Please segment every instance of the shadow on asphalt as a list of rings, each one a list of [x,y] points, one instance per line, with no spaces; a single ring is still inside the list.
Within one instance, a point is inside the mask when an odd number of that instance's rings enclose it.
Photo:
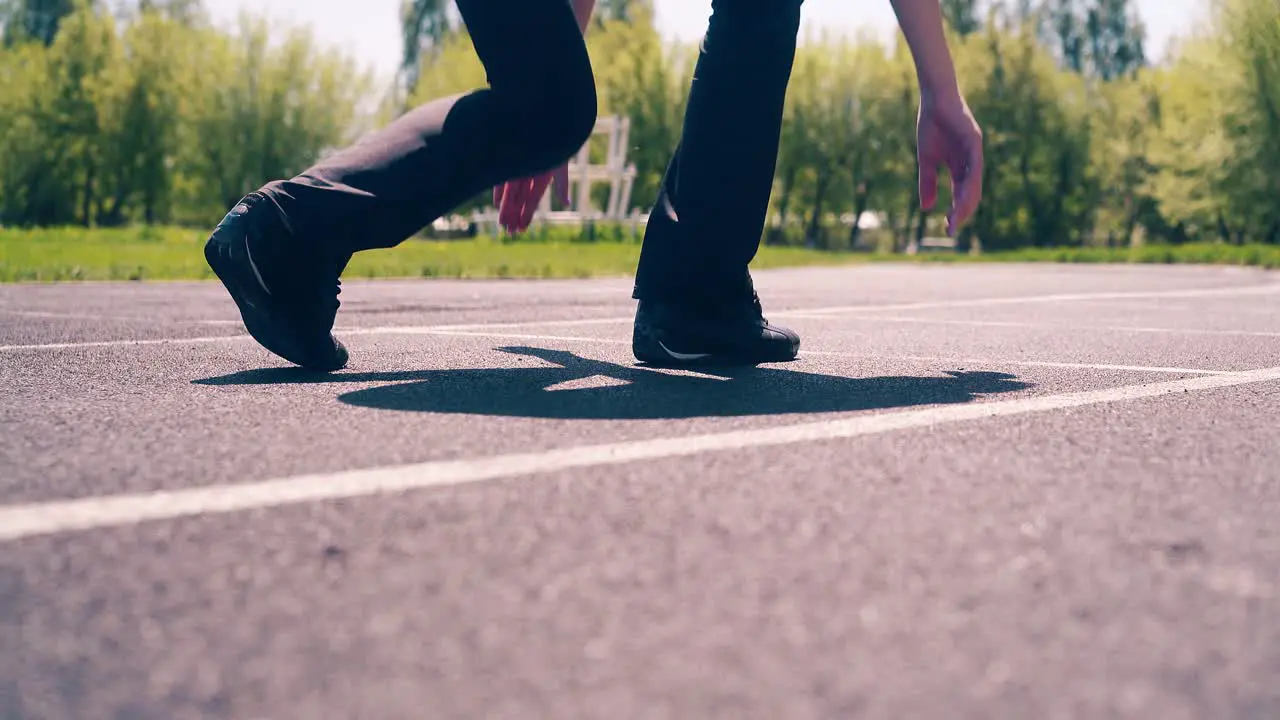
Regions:
[[[776,366],[698,369],[706,377],[660,373],[638,366],[628,366],[584,358],[566,351],[526,347],[505,347],[498,350],[551,362],[557,367],[508,368],[317,374],[294,368],[267,368],[194,381],[206,385],[247,385],[389,383],[341,394],[339,401],[354,406],[389,410],[563,419],[667,419],[839,412],[970,402],[978,395],[1018,391],[1031,386],[1006,373],[948,371],[946,376],[851,378],[786,370]]]

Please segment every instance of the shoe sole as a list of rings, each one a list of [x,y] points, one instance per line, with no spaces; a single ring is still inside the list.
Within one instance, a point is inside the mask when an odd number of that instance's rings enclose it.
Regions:
[[[794,361],[798,356],[798,345],[792,346],[789,350],[779,349],[775,352],[750,353],[742,352],[695,354],[672,353],[660,340],[645,332],[634,332],[632,346],[633,354],[638,360],[647,364],[660,367],[708,367],[743,366]]]
[[[305,369],[320,372],[329,372],[343,368],[347,362],[347,352],[340,342],[334,340],[337,351],[332,361],[327,363],[314,363],[307,355],[296,350],[274,330],[274,324],[266,308],[270,306],[271,298],[252,275],[252,271],[234,258],[231,243],[237,241],[244,243],[244,235],[233,233],[231,238],[218,238],[215,233],[205,244],[205,255],[206,261],[235,303],[247,332],[264,348],[287,361]]]

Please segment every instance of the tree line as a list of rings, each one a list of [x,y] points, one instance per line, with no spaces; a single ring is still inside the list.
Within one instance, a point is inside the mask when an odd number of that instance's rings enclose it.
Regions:
[[[244,17],[233,33],[212,28],[198,0],[140,0],[111,7],[87,0],[0,0],[3,45],[0,55],[0,199],[0,223],[19,226],[72,224],[114,226],[130,223],[210,225],[246,192],[268,180],[300,172],[326,149],[346,143],[367,119],[369,76],[352,61],[317,45],[308,31],[275,31],[262,18]]]
[[[484,73],[454,12],[442,0],[407,0],[403,5],[404,59],[396,84],[380,83],[351,59],[333,55],[303,31],[280,31],[248,17],[233,32],[212,28],[197,0],[137,1],[108,9],[87,0],[0,0],[4,47],[0,52],[0,124],[0,222],[13,225],[161,223],[208,225],[242,194],[266,180],[288,175],[419,101],[484,85]],[[1142,25],[1126,0],[942,0],[963,89],[986,134],[985,202],[959,241],[985,248],[1205,241],[1280,243],[1280,66],[1280,14],[1273,0],[1212,0],[1207,25],[1180,41],[1160,63],[1150,63]],[[796,57],[778,160],[767,242],[842,248],[870,242],[896,250],[938,230],[937,219],[917,210],[914,144],[916,84],[905,44],[831,34],[805,39]],[[652,202],[678,135],[697,47],[663,41],[647,0],[603,0],[587,37],[600,91],[600,114],[626,114],[631,120],[629,158],[639,170],[632,203],[643,210]]]

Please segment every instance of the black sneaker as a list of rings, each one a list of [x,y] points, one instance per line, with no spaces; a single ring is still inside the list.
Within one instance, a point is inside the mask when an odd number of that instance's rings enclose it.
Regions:
[[[795,360],[798,354],[800,338],[793,330],[770,324],[764,316],[758,296],[753,290],[749,301],[715,309],[700,309],[652,300],[640,300],[633,331],[633,353],[638,360],[655,365],[682,366],[702,364],[717,365],[748,365]]]
[[[280,215],[264,196],[253,192],[239,202],[214,229],[205,246],[205,259],[235,301],[248,333],[266,349],[290,362],[310,370],[328,372],[344,367],[348,359],[348,351],[331,333],[339,303],[337,297],[340,291],[339,272],[321,259],[298,251]]]

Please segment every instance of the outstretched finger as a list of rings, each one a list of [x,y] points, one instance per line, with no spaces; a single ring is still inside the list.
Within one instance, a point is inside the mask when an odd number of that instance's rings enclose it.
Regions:
[[[525,200],[519,220],[522,229],[528,228],[551,181],[551,174],[544,174],[534,178],[529,187],[528,195]]]
[[[525,191],[525,187],[528,183],[528,179],[517,179],[507,183],[499,210],[499,223],[510,232],[515,230]]]
[[[505,229],[509,225],[508,221],[513,194],[509,186],[509,182],[503,185],[502,190],[495,192],[496,202],[496,206],[498,210],[498,219],[499,225]]]
[[[971,218],[982,199],[984,170],[984,162],[982,146],[980,141],[974,141],[969,148],[964,160],[965,164],[956,194],[957,197],[953,223],[957,229]]]
[[[938,170],[935,164],[922,158],[919,165],[919,196],[921,209],[927,211],[932,209],[936,203],[938,190]]]

